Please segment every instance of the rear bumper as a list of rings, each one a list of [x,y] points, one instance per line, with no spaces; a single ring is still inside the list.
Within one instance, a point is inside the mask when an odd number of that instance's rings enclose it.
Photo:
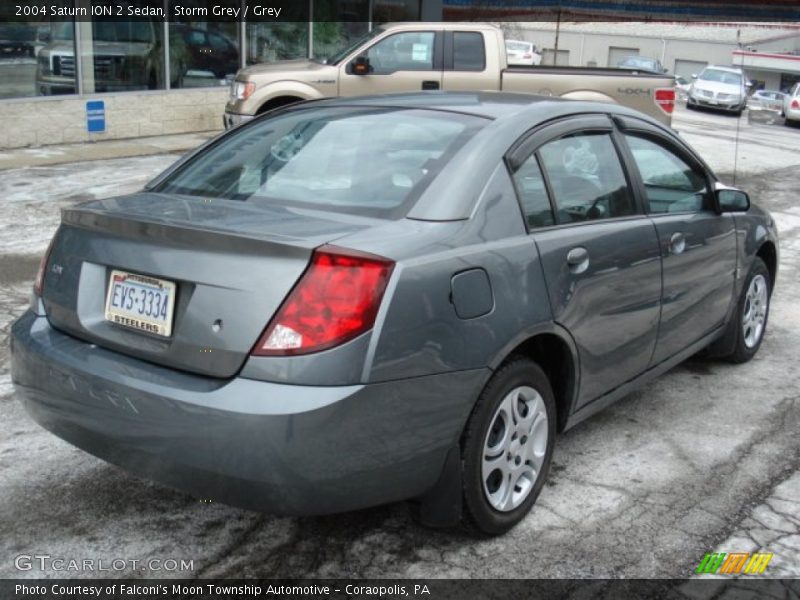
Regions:
[[[253,509],[292,515],[335,513],[419,496],[436,484],[449,448],[457,443],[461,430],[488,371],[478,370],[376,384],[329,387],[294,386],[237,378],[230,380],[210,379],[166,369],[88,344],[51,328],[46,318],[27,311],[12,327],[12,380],[29,414],[42,426],[76,446],[139,475],[204,498]]]
[[[790,108],[785,110],[785,119],[793,121],[800,121],[800,109],[792,109]]]

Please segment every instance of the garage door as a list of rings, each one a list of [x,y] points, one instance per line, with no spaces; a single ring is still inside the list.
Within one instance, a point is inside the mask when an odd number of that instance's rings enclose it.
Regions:
[[[608,56],[608,67],[616,67],[619,62],[625,57],[630,56],[639,55],[640,52],[638,48],[618,47],[610,46]]]
[[[688,60],[676,59],[675,63],[674,74],[677,76],[682,76],[691,82],[691,76],[694,74],[698,74],[707,66],[707,62],[694,61]]]
[[[543,54],[542,65],[549,66],[555,65],[562,66],[569,66],[569,50],[559,50],[558,53],[557,61],[554,62],[554,49],[544,49]]]

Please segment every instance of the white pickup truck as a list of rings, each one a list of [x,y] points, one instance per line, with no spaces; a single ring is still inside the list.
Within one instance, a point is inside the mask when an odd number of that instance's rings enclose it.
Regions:
[[[619,69],[597,68],[532,66],[508,66],[502,30],[488,24],[419,22],[378,26],[362,39],[326,61],[295,60],[253,65],[239,71],[232,86],[224,117],[225,128],[229,128],[271,109],[299,101],[329,97],[379,94],[425,90],[522,92],[573,99],[618,103],[640,111],[670,126],[675,97],[674,80],[671,76]]]

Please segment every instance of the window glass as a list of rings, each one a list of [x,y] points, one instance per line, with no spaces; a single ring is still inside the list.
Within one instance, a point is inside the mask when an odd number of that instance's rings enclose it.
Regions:
[[[413,201],[448,162],[457,150],[488,121],[481,118],[453,113],[418,110],[338,107],[293,110],[237,129],[217,145],[202,153],[167,179],[156,191],[222,199],[247,201],[257,205],[296,205],[382,217],[403,216],[409,202]]]
[[[91,28],[85,26],[81,29],[83,52],[82,60],[83,93],[128,91],[165,88],[165,75],[163,44],[163,25],[159,18],[133,21],[92,21]],[[61,60],[64,67],[74,66],[74,56],[65,55]]]
[[[560,223],[579,222],[634,214],[634,206],[617,153],[609,134],[582,134],[565,137],[546,144],[538,151],[550,182]]]
[[[554,219],[544,180],[535,154],[532,154],[518,169],[514,174],[514,179],[522,210],[529,228],[543,227],[554,224]]]
[[[190,11],[186,10],[184,14],[170,21],[169,34],[170,84],[172,88],[189,88],[223,86],[229,85],[240,65],[239,40],[239,24],[235,22],[197,20],[190,16]],[[204,6],[199,0],[169,0],[172,7],[179,5],[185,9]],[[225,8],[240,8],[240,0],[220,0],[216,3]]]
[[[483,71],[485,67],[485,52],[483,36],[480,32],[454,32],[454,70],[471,71]]]
[[[699,75],[698,79],[711,82],[716,82],[733,85],[742,85],[742,74],[710,68],[705,70]]]
[[[389,36],[372,46],[368,51],[368,56],[374,74],[386,74],[398,71],[424,71],[433,69],[433,53],[435,36],[433,32],[405,32]]]
[[[0,98],[14,98],[41,95],[74,94],[76,90],[74,59],[74,24],[69,22],[47,23],[19,21],[0,23]]]
[[[307,22],[259,22],[247,21],[247,64],[266,63],[282,60],[308,58],[308,43],[309,27]]]
[[[314,0],[312,13],[314,18],[313,29],[312,58],[323,61],[336,57],[337,53],[351,45],[357,40],[361,39],[369,30],[369,0],[340,0],[333,2],[326,0]]]
[[[662,146],[642,137],[626,135],[626,138],[645,186],[650,213],[660,213],[698,211],[704,209],[704,199],[706,195],[706,181],[704,176],[696,171],[679,157]]]

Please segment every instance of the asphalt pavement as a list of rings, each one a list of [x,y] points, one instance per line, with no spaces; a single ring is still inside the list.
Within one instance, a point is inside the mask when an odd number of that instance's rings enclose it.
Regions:
[[[757,358],[744,366],[694,358],[557,439],[550,479],[532,512],[519,526],[501,538],[481,539],[460,532],[432,530],[415,524],[408,504],[401,503],[348,514],[316,518],[279,518],[202,501],[132,476],[69,445],[39,427],[25,413],[10,386],[8,336],[11,321],[25,310],[38,261],[58,222],[59,209],[76,202],[135,190],[178,157],[174,153],[1,170],[0,191],[5,210],[0,218],[0,458],[0,577],[150,576],[155,577],[473,577],[489,578],[616,577],[690,577],[707,552],[773,552],[764,576],[797,576],[800,565],[800,370],[800,204],[797,193],[800,158],[800,129],[710,113],[688,112],[680,108],[674,126],[730,184],[736,167],[736,183],[774,214],[781,236],[781,262],[766,337]],[[69,559],[139,560],[191,560],[191,571],[123,569],[99,573],[19,568],[19,557],[40,555]]]

